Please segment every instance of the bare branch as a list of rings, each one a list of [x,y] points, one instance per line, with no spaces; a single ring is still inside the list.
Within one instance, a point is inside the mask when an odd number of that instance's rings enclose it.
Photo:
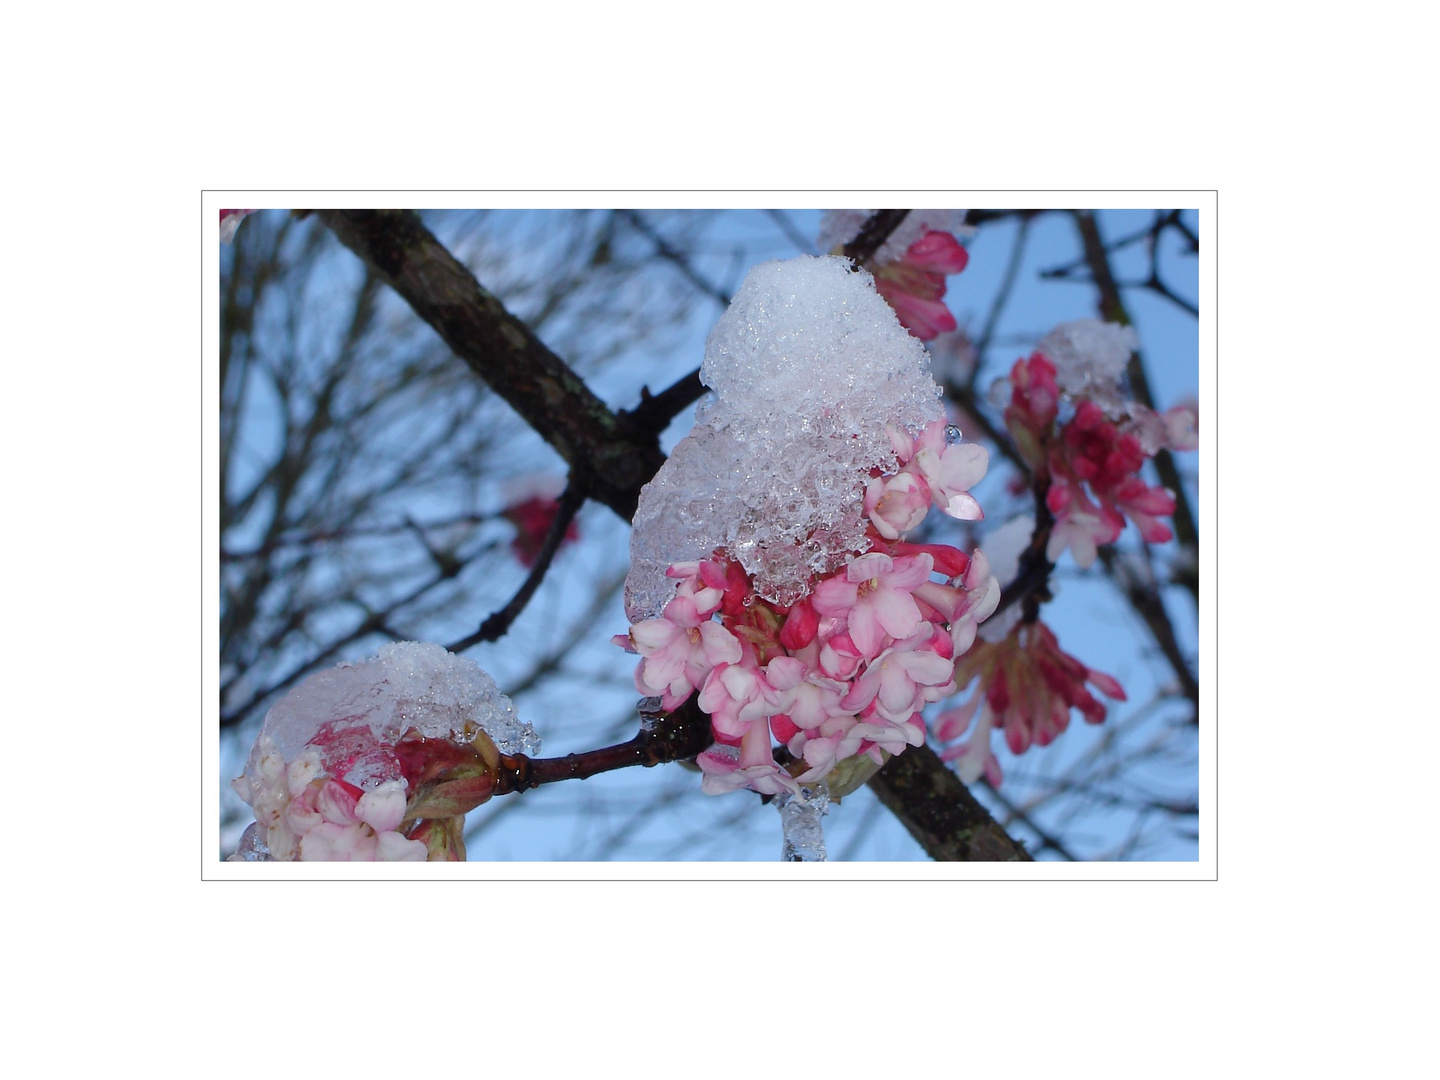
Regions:
[[[640,489],[665,460],[654,440],[635,436],[571,369],[475,280],[410,211],[370,210],[322,210],[316,212],[346,246],[356,253],[405,299],[419,316],[435,329],[455,353],[560,453],[572,469],[572,481],[628,521],[634,515]]]

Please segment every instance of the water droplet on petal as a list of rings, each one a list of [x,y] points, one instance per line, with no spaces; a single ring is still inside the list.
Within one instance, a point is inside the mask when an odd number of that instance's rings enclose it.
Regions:
[[[945,430],[945,437],[947,444],[953,445],[961,442],[962,434],[960,428],[956,425],[950,423]]]

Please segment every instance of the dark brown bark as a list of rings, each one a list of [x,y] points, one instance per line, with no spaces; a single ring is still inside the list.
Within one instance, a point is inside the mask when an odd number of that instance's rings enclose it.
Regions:
[[[1031,857],[990,815],[957,776],[928,746],[910,747],[890,760],[869,782],[870,787],[928,853],[938,861],[1031,861]]]
[[[345,244],[394,288],[462,360],[558,451],[572,469],[572,483],[628,521],[633,517],[640,490],[665,460],[654,434],[635,431],[593,394],[585,383],[521,321],[512,315],[432,235],[413,212],[401,210],[317,210],[317,214]]]

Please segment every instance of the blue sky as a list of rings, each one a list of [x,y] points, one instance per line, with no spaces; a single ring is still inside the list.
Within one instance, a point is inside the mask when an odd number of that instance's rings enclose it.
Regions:
[[[676,767],[618,773],[526,794],[518,807],[499,799],[472,814],[472,859],[593,859],[599,840],[585,837],[588,821],[605,821],[609,830],[628,829],[613,850],[628,858],[776,859],[780,832],[774,811],[745,795],[697,799],[698,777]],[[549,687],[517,696],[517,707],[546,737],[546,755],[580,750],[629,736],[634,695],[624,684],[631,661],[607,642],[626,625],[617,601]],[[1057,598],[1043,615],[1066,648],[1086,664],[1121,678],[1134,705],[1149,700],[1155,688],[1154,663],[1146,659],[1147,633],[1096,575],[1077,572],[1066,557],[1055,576]],[[627,528],[605,509],[591,505],[580,516],[585,540],[560,556],[546,584],[506,640],[469,652],[506,687],[564,626],[569,598],[614,567],[627,542]],[[1081,284],[1040,280],[1039,272],[1073,259],[1076,249],[1072,227],[1056,216],[1035,222],[1011,298],[979,385],[985,386],[1058,322],[1094,316],[1093,290]],[[797,254],[791,233],[815,237],[820,211],[788,211],[789,232],[762,211],[737,211],[711,218],[698,246],[694,269],[720,289],[731,293],[754,261]],[[722,308],[702,298],[663,349],[626,351],[598,373],[587,373],[593,387],[613,408],[634,404],[642,384],[658,390],[699,364],[705,336]],[[1126,296],[1141,339],[1159,408],[1199,389],[1196,320],[1165,300],[1136,291]],[[835,807],[826,821],[833,856],[862,859],[918,859],[925,855],[864,792]],[[1015,223],[985,225],[968,244],[972,258],[965,272],[950,278],[947,300],[962,326],[978,330],[1006,270]],[[1121,705],[1102,729],[1088,728],[1077,719],[1058,742],[1013,761],[1001,750],[1009,788],[1037,790],[1118,730],[1127,714]],[[1087,842],[1096,851],[1121,840],[1133,814],[1093,812]],[[1197,298],[1198,260],[1171,251],[1164,260],[1169,285],[1187,298]],[[987,526],[1002,524],[1012,500],[1003,491],[1000,467],[976,491],[987,511]],[[473,610],[482,614],[502,603],[523,573],[476,582]],[[1101,211],[1101,229],[1108,238],[1141,229],[1151,221],[1150,211]],[[1194,859],[1198,846],[1173,832],[1147,848],[1147,859]],[[519,433],[516,452],[539,468],[560,470],[559,460],[532,433]],[[1183,762],[1154,768],[1154,783],[1167,790],[1194,787],[1194,765]],[[516,212],[505,233],[531,240],[545,237],[543,214]],[[1184,649],[1196,649],[1194,610],[1186,597],[1171,606]],[[1122,277],[1143,277],[1146,265],[1139,248],[1115,264]],[[464,216],[433,212],[427,219],[443,241]],[[689,428],[688,411],[664,435],[667,449]],[[547,717],[574,715],[579,709],[592,719],[583,724],[547,722]],[[645,219],[662,231],[675,219],[658,213]],[[656,799],[674,805],[649,814],[637,813]],[[1182,455],[1181,467],[1194,474],[1197,455]],[[1154,721],[1133,724],[1144,739]],[[1121,544],[1136,542],[1131,529]]]

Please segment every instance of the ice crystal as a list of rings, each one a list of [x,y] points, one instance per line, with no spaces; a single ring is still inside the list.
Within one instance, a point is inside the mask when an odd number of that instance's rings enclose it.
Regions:
[[[799,797],[786,793],[777,797],[775,803],[781,816],[783,833],[781,861],[810,862],[826,861],[827,856],[821,819],[828,810],[829,800],[827,786],[823,782],[811,787],[802,787]]]
[[[875,290],[871,275],[841,257],[803,257],[754,267],[707,339],[700,379],[714,392],[697,412],[696,425],[642,493],[632,531],[630,574],[626,584],[626,610],[633,623],[657,615],[675,589],[664,573],[670,564],[709,558],[717,550],[741,563],[763,598],[787,606],[809,593],[815,577],[831,572],[867,549],[864,489],[872,468],[892,473],[899,465],[885,426],[891,422],[914,432],[943,415],[924,347],[900,325],[893,310]]]
[[[400,642],[383,646],[376,657],[356,663],[344,663],[308,677],[273,706],[268,713],[245,773],[258,776],[261,756],[273,749],[286,762],[294,761],[324,728],[327,745],[350,743],[357,752],[341,779],[367,789],[400,775],[391,748],[413,727],[425,738],[471,741],[477,728],[486,732],[503,753],[536,752],[540,742],[530,724],[520,721],[509,698],[500,693],[492,677],[472,661],[430,643]]]

